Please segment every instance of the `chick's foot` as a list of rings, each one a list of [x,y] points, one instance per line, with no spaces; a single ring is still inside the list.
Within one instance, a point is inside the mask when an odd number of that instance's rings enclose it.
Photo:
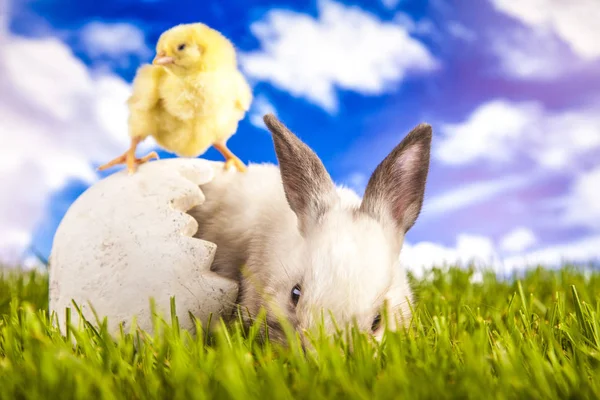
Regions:
[[[127,164],[127,169],[129,174],[133,174],[136,170],[137,166],[147,162],[152,159],[160,159],[157,153],[153,151],[147,155],[141,158],[137,158],[129,152],[127,152],[122,155],[99,167],[98,166],[98,170],[101,171],[120,164]]]
[[[129,150],[122,155],[103,165],[97,168],[100,171],[102,171],[116,165],[122,164],[126,164],[128,172],[131,176],[136,170],[136,167],[152,159],[157,159],[159,158],[158,154],[154,151],[145,156],[141,158],[135,158],[135,152],[138,145],[143,139],[139,137],[133,137],[131,140],[131,144]]]
[[[247,169],[243,162],[237,157],[227,148],[225,144],[221,143],[216,143],[213,145],[225,158],[225,163],[224,167],[227,171],[232,165],[240,172],[246,172]]]
[[[232,158],[230,158],[225,161],[225,163],[224,167],[227,171],[232,165],[240,172],[244,172],[246,171],[246,167],[244,163],[239,159],[236,157]]]

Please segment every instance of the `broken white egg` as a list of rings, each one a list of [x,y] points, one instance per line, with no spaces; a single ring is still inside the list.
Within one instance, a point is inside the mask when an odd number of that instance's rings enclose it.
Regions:
[[[200,186],[213,178],[212,162],[201,159],[174,158],[154,161],[139,166],[135,174],[129,175],[126,170],[119,171],[92,185],[71,205],[56,231],[51,252],[49,269],[50,289],[49,309],[56,313],[61,331],[66,329],[66,309],[71,308],[71,324],[77,327],[80,319],[72,301],[77,304],[86,320],[95,324],[94,310],[101,322],[106,316],[110,333],[117,333],[122,323],[126,333],[134,318],[139,328],[152,332],[152,315],[150,299],[154,300],[157,312],[166,319],[170,319],[170,300],[174,297],[180,326],[193,332],[195,327],[189,313],[200,320],[205,328],[210,318],[214,321],[231,312],[238,293],[238,284],[209,270],[216,251],[216,244],[191,237],[197,232],[198,222],[185,212],[205,201]]]

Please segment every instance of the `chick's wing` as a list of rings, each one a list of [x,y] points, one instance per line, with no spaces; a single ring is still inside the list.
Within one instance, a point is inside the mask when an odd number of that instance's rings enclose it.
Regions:
[[[141,110],[149,110],[153,108],[157,105],[159,98],[159,85],[164,73],[161,68],[151,65],[145,65],[138,69],[132,85],[132,94],[128,100],[129,108]]]
[[[235,75],[236,89],[236,106],[246,113],[249,110],[253,97],[251,88],[242,74],[238,70],[233,74]]]

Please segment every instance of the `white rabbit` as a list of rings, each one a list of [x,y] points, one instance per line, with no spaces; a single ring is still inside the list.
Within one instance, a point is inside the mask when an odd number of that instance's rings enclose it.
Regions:
[[[422,124],[413,129],[406,137],[378,166],[368,182],[363,200],[350,189],[335,186],[318,156],[270,113],[264,120],[272,134],[280,168],[270,164],[253,164],[243,173],[215,168],[215,179],[201,187],[207,200],[189,213],[200,222],[197,237],[216,243],[217,250],[212,269],[241,283],[239,300],[246,322],[251,322],[261,308],[265,306],[270,338],[284,342],[285,338],[278,318],[284,315],[305,341],[304,332],[312,329],[322,320],[328,333],[334,330],[331,314],[339,328],[353,322],[379,339],[383,332],[381,313],[385,303],[389,314],[388,328],[393,329],[410,319],[409,303],[414,299],[403,268],[398,261],[405,234],[414,224],[421,209],[429,166],[432,131],[430,124]]]

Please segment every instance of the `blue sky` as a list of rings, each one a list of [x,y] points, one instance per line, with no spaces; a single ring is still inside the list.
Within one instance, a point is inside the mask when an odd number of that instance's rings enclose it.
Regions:
[[[435,1],[378,0],[364,1],[161,1],[116,1],[28,0],[9,3],[9,12],[4,21],[0,66],[0,125],[5,148],[0,150],[0,176],[6,187],[0,199],[6,214],[0,217],[0,254],[15,255],[31,247],[47,256],[57,224],[73,200],[99,177],[93,168],[121,153],[127,147],[126,106],[129,86],[138,66],[151,60],[158,35],[178,23],[203,22],[223,32],[238,48],[240,67],[253,86],[255,99],[250,111],[228,144],[244,162],[276,162],[271,140],[260,119],[263,113],[273,111],[319,154],[336,181],[362,191],[370,173],[391,148],[416,124],[428,121],[434,128],[434,143],[429,181],[423,214],[408,235],[403,255],[410,268],[445,260],[479,260],[502,270],[518,268],[538,261],[553,263],[565,258],[586,263],[600,257],[600,41],[600,4],[595,0],[581,0],[570,6],[548,0],[518,3],[505,0]],[[203,157],[220,160],[218,152],[211,150]]]

